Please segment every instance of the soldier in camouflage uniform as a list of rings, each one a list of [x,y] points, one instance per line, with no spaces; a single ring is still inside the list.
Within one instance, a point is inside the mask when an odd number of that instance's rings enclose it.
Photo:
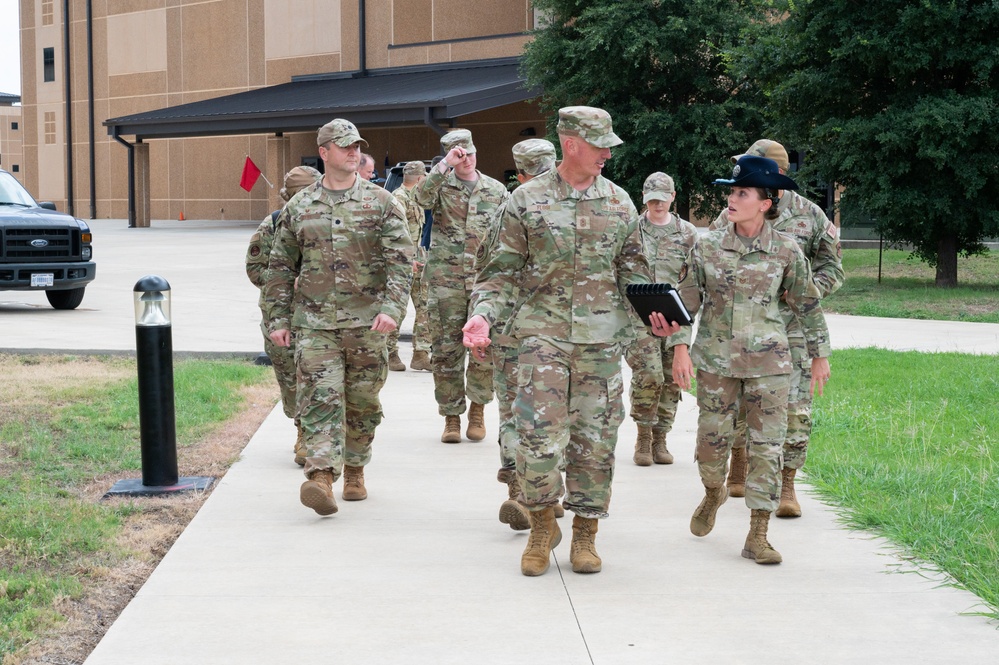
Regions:
[[[637,212],[627,192],[600,175],[612,147],[623,143],[613,132],[609,113],[597,108],[579,106],[560,109],[558,130],[564,160],[556,168],[515,189],[502,214],[497,244],[480,272],[475,292],[473,315],[465,327],[465,344],[484,356],[491,328],[503,324],[499,317],[510,296],[517,291],[513,316],[505,331],[520,342],[516,381],[519,388],[513,408],[518,433],[517,473],[521,483],[520,501],[530,510],[531,534],[520,562],[523,575],[542,575],[548,568],[551,550],[562,540],[553,507],[565,493],[564,507],[575,513],[570,558],[575,573],[597,573],[603,564],[594,547],[598,519],[608,515],[617,431],[624,415],[620,361],[624,346],[635,338],[640,321],[624,295],[627,284],[652,281],[637,229]],[[565,483],[559,471],[560,455],[565,452]]]
[[[469,130],[457,129],[444,135],[440,140],[445,157],[432,169],[423,184],[414,189],[415,199],[419,205],[433,212],[433,240],[424,274],[428,290],[428,309],[432,340],[432,363],[439,413],[445,417],[445,427],[440,441],[447,443],[461,443],[460,416],[466,409],[466,395],[470,401],[466,437],[474,442],[485,438],[484,405],[493,399],[492,367],[487,356],[483,358],[469,357],[466,371],[466,350],[462,344],[462,326],[470,314],[469,304],[475,276],[474,261],[479,245],[488,233],[491,221],[508,196],[506,189],[500,182],[476,171],[476,150]]]
[[[495,393],[499,408],[499,441],[501,465],[496,480],[507,485],[509,498],[501,504],[498,520],[515,530],[530,529],[529,513],[519,501],[520,485],[516,471],[517,431],[512,409],[517,392],[516,371],[519,348],[519,341],[504,332],[505,324],[511,320],[517,296],[515,292],[497,311],[497,321],[501,322],[490,334]],[[519,183],[523,184],[554,168],[556,158],[555,146],[545,139],[529,139],[513,145],[512,151]],[[499,237],[500,225],[498,216],[490,231],[489,238],[480,245],[475,264],[477,272],[488,262]],[[556,517],[561,517],[565,512],[560,504],[555,504]]]
[[[426,291],[422,275],[425,259],[425,250],[418,245],[425,219],[424,209],[416,203],[413,197],[413,189],[421,183],[426,174],[426,165],[421,161],[410,161],[403,167],[403,181],[401,186],[394,190],[393,194],[405,209],[411,237],[416,245],[416,256],[413,263],[413,278],[411,297],[415,311],[415,320],[413,330],[413,355],[410,366],[415,370],[431,370],[429,324],[426,306]],[[399,333],[398,329],[388,335],[389,369],[393,371],[404,371],[405,367],[398,355],[398,345]],[[393,358],[398,364],[393,367]]]
[[[682,392],[672,377],[675,341],[671,338],[658,338],[643,329],[635,342],[628,347],[626,359],[633,372],[630,392],[631,416],[638,426],[638,433],[633,460],[636,465],[673,464],[674,458],[667,448],[666,436],[672,427]],[[677,285],[681,270],[698,238],[696,226],[668,211],[675,197],[675,186],[672,178],[665,173],[657,172],[648,176],[643,187],[643,201],[648,207],[639,220],[639,229],[644,253],[650,264],[655,282]]]
[[[682,388],[689,388],[693,365],[697,368],[697,399],[700,412],[695,456],[706,495],[689,522],[692,534],[705,537],[713,528],[718,508],[726,500],[725,471],[734,437],[734,422],[740,407],[746,410],[748,465],[746,502],[751,511],[751,526],[741,555],[762,564],[781,563],[782,557],[766,539],[770,515],[777,507],[781,487],[782,449],[787,427],[787,406],[793,360],[778,302],[783,298],[800,321],[811,362],[811,388],[821,390],[829,376],[829,339],[818,292],[811,279],[807,263],[797,243],[765,222],[765,216],[777,217],[777,190],[797,189],[793,181],[780,173],[774,160],[745,155],[736,163],[731,179],[714,182],[731,187],[727,211],[731,223],[700,238],[691,255],[688,277],[681,283],[681,293],[689,311],[702,311],[692,354],[687,353],[690,330],[685,328],[676,341],[675,377]]]
[[[294,461],[302,467],[305,462],[302,430],[296,409],[296,370],[294,362],[294,341],[287,347],[276,346],[269,337],[264,296],[262,291],[258,303],[264,317],[261,322],[265,351],[270,359],[280,389],[283,409],[286,416],[294,419],[297,431],[297,436],[294,448]],[[247,275],[252,283],[262,290],[266,281],[266,271],[278,217],[280,210],[276,210],[263,220],[251,238],[245,261]],[[280,191],[280,196],[286,202],[301,189],[322,177],[319,171],[309,166],[298,166],[290,170],[284,177],[284,186]]]
[[[794,365],[791,376],[788,409],[788,426],[784,447],[784,466],[782,470],[782,490],[780,504],[775,514],[779,517],[798,517],[802,513],[794,488],[795,473],[804,465],[812,425],[811,414],[812,397],[808,387],[810,383],[810,362],[800,324],[787,304],[782,301],[777,305],[786,325]],[[835,292],[843,284],[842,254],[838,230],[828,219],[819,206],[794,191],[786,190],[781,193],[778,205],[779,217],[769,223],[777,230],[792,236],[798,243],[810,265],[812,280],[823,298]],[[727,484],[731,496],[744,496],[746,475],[745,426],[744,414],[740,414]],[[781,173],[786,175],[789,165],[788,155],[784,147],[776,141],[762,139],[752,144],[745,154],[766,157],[777,163]],[[710,228],[721,228],[728,224],[727,213],[723,211]],[[743,155],[735,155],[731,160],[736,161]]]
[[[278,346],[288,346],[294,330],[298,379],[298,409],[307,451],[304,470],[307,478],[299,490],[302,504],[325,516],[338,511],[331,487],[343,471],[343,500],[362,500],[368,495],[364,485],[364,467],[370,460],[375,429],[383,417],[378,395],[387,377],[385,335],[395,329],[405,312],[412,276],[413,246],[402,207],[389,192],[360,178],[357,174],[362,140],[353,124],[337,118],[319,129],[317,143],[326,168],[324,178],[293,196],[279,216],[278,229],[271,252],[265,294],[270,324],[270,337]]]

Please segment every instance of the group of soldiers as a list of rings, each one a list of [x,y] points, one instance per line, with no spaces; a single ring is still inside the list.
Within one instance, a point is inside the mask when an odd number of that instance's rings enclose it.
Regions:
[[[632,367],[631,416],[639,426],[633,462],[641,466],[674,462],[666,442],[682,391],[696,372],[700,416],[696,456],[706,496],[690,521],[693,534],[707,535],[726,496],[745,496],[753,516],[743,555],[764,564],[781,559],[766,539],[769,514],[801,515],[792,484],[808,443],[812,389],[828,380],[828,337],[818,300],[843,283],[837,232],[819,208],[793,191],[786,151],[776,141],[759,141],[735,160],[733,179],[715,182],[732,188],[729,205],[705,236],[670,210],[677,191],[670,176],[655,172],[645,180],[641,217],[627,192],[600,174],[614,146],[622,144],[605,110],[577,105],[560,109],[557,129],[562,159],[551,142],[534,138],[512,146],[519,184],[513,191],[476,169],[476,149],[469,130],[452,130],[441,138],[443,157],[428,172],[423,162],[407,162],[402,186],[392,194],[359,176],[364,141],[353,124],[338,118],[319,129],[317,142],[326,173],[298,166],[285,177],[285,206],[262,221],[247,252],[247,273],[260,290],[265,346],[279,380],[285,413],[296,422],[295,462],[305,467],[300,502],[322,516],[338,512],[332,485],[343,475],[343,500],[365,499],[364,471],[382,412],[378,396],[390,369],[403,369],[397,350],[398,329],[411,296],[417,313],[412,368],[432,370],[444,444],[462,442],[461,415],[467,411],[466,439],[485,439],[484,407],[496,394],[500,416],[498,480],[509,489],[498,518],[514,530],[531,530],[520,562],[523,575],[542,575],[561,536],[558,517],[573,512],[570,560],[575,573],[598,573],[603,565],[594,545],[599,521],[608,515],[618,428],[625,418],[621,359]],[[654,282],[675,284],[692,314],[701,311],[698,335],[654,312],[646,327],[626,300],[627,285]],[[427,249],[418,248],[427,209],[433,238]]]

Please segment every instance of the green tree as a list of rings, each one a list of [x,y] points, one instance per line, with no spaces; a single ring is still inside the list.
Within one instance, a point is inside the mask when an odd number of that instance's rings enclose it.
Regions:
[[[714,216],[721,206],[721,193],[710,182],[731,172],[727,157],[740,151],[760,137],[762,114],[725,71],[726,49],[733,45],[748,23],[749,3],[729,0],[538,0],[533,4],[549,22],[525,48],[525,73],[530,83],[543,86],[542,108],[553,120],[548,132],[553,136],[558,107],[581,104],[602,107],[612,114],[615,131],[626,143],[614,150],[607,175],[636,196],[648,174],[662,170],[674,177],[678,191],[678,209],[686,212],[688,205],[701,214]]]
[[[911,243],[917,256],[935,268],[937,286],[957,285],[957,256],[984,252],[983,239],[999,234],[999,94],[997,86],[999,3],[976,0],[881,0],[873,3],[850,0],[794,0],[774,4],[774,21],[761,24],[760,34],[743,47],[734,61],[734,70],[754,79],[767,96],[777,134],[806,149],[811,170],[844,187],[842,205],[868,214],[887,241]]]

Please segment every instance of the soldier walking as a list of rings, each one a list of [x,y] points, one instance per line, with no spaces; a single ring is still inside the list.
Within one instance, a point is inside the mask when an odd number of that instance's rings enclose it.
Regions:
[[[264,339],[264,349],[271,362],[280,390],[283,410],[286,416],[294,419],[297,435],[294,447],[294,462],[302,467],[305,463],[303,437],[300,420],[297,414],[296,399],[297,378],[294,360],[295,347],[293,339],[288,347],[277,346],[269,337],[266,306],[263,291],[266,281],[266,272],[280,209],[276,210],[263,220],[251,238],[245,260],[246,272],[251,282],[261,290],[258,304],[262,313],[261,329]],[[285,202],[306,186],[314,183],[323,176],[316,169],[306,166],[293,167],[284,177],[284,186],[280,191],[280,195]]]
[[[504,332],[520,297],[519,289],[515,289],[509,295],[506,303],[497,310],[497,325],[490,334],[494,384],[499,410],[499,431],[500,465],[496,480],[507,485],[508,497],[500,506],[499,521],[510,526],[514,530],[525,530],[530,528],[529,513],[519,500],[520,486],[516,471],[516,449],[518,440],[513,412],[513,406],[517,392],[517,361],[519,353],[519,343],[515,338]],[[549,141],[542,139],[529,139],[515,144],[512,149],[518,183],[523,184],[552,169],[556,160],[555,146]],[[498,215],[486,241],[481,244],[476,259],[476,272],[489,261],[499,238],[500,219]],[[554,505],[556,517],[564,516],[564,510],[559,502]]]
[[[674,459],[667,446],[666,438],[673,425],[682,391],[673,379],[674,345],[679,342],[676,337],[658,338],[642,328],[637,340],[628,347],[625,358],[633,372],[630,392],[631,416],[639,427],[633,460],[636,465],[672,464]],[[643,186],[643,201],[647,207],[639,219],[639,229],[644,253],[652,271],[654,282],[676,285],[681,277],[681,271],[698,237],[696,227],[669,210],[676,196],[673,178],[664,173],[658,172],[649,175]]]
[[[351,122],[337,118],[319,129],[317,140],[325,168],[324,178],[293,196],[281,213],[270,259],[265,295],[270,313],[270,338],[279,346],[287,347],[295,336],[298,385],[298,411],[305,438],[306,456],[304,470],[307,479],[300,488],[300,502],[322,516],[338,511],[331,486],[344,474],[343,500],[365,500],[364,468],[370,460],[375,429],[383,417],[378,395],[388,375],[385,335],[395,329],[405,313],[412,273],[413,247],[402,207],[388,191],[357,176],[362,139]]]
[[[697,369],[698,430],[695,456],[706,495],[689,521],[692,534],[705,537],[714,527],[718,507],[726,501],[725,470],[733,442],[735,416],[742,407],[746,411],[748,468],[745,503],[751,510],[751,526],[741,555],[762,564],[779,564],[783,558],[767,539],[770,514],[777,508],[781,487],[782,449],[787,427],[787,404],[793,363],[784,323],[776,304],[783,298],[800,321],[811,361],[811,389],[821,391],[829,376],[830,349],[828,331],[806,261],[796,242],[766,223],[765,216],[777,217],[778,190],[797,189],[794,182],[780,173],[774,160],[748,155],[738,159],[731,177],[714,183],[731,187],[728,199],[728,225],[701,237],[692,252],[688,275],[680,287],[688,310],[701,312],[697,335],[689,356],[686,344],[676,344],[675,380],[688,390],[694,365]]]
[[[466,438],[475,442],[485,438],[484,405],[493,399],[492,367],[487,355],[481,358],[468,355],[462,343],[462,327],[470,314],[469,304],[475,276],[474,261],[479,245],[487,236],[492,219],[508,195],[506,188],[498,181],[476,170],[476,150],[469,130],[456,129],[440,138],[445,157],[431,171],[422,184],[414,190],[416,203],[433,212],[433,239],[424,273],[428,291],[427,308],[431,327],[432,347],[431,360],[439,413],[446,418],[441,441],[447,443],[461,443],[461,414],[469,410]]]
[[[410,296],[415,310],[415,320],[413,330],[413,354],[410,367],[415,370],[432,370],[430,359],[431,344],[426,299],[426,288],[422,275],[426,259],[426,251],[417,244],[421,237],[425,218],[424,209],[414,200],[413,191],[426,176],[426,165],[421,161],[409,161],[403,168],[403,184],[392,192],[403,207],[405,211],[411,237],[416,244],[413,265],[413,279]],[[395,329],[388,337],[389,371],[402,371],[406,369],[398,354],[399,329]]]
[[[617,432],[624,416],[620,362],[624,345],[633,340],[639,320],[623,294],[628,283],[649,283],[650,273],[637,231],[637,211],[626,191],[600,175],[612,148],[623,142],[613,133],[610,114],[599,108],[579,106],[560,108],[557,129],[564,159],[557,167],[517,188],[502,213],[497,244],[479,276],[472,315],[465,327],[467,345],[484,356],[491,328],[503,324],[498,318],[512,289],[519,288],[520,296],[507,331],[520,342],[516,380],[518,388],[513,410],[518,432],[517,474],[521,484],[521,500],[530,512],[530,536],[521,560],[521,573],[534,577],[548,571],[551,551],[562,539],[553,506],[565,495],[563,506],[574,513],[570,559],[574,573],[599,573],[603,564],[595,548],[598,519],[608,516]],[[564,450],[565,482],[558,468]]]
[[[781,300],[777,306],[785,323],[793,361],[788,407],[788,428],[783,448],[784,456],[780,503],[775,513],[777,517],[800,517],[801,510],[795,491],[795,474],[804,466],[812,425],[811,413],[812,395],[809,389],[811,364],[800,323],[787,303]],[[779,193],[777,208],[779,216],[768,223],[776,230],[789,235],[795,239],[809,263],[812,281],[823,299],[839,289],[845,278],[838,230],[829,220],[818,205],[792,190],[784,190]],[[745,413],[740,413],[727,483],[730,496],[744,497],[747,466],[745,447]],[[777,163],[781,174],[786,175],[789,167],[788,153],[782,144],[762,138],[747,149],[746,154],[769,158]],[[723,211],[710,228],[722,228],[729,223],[727,212]],[[743,155],[735,155],[731,160],[735,162]]]

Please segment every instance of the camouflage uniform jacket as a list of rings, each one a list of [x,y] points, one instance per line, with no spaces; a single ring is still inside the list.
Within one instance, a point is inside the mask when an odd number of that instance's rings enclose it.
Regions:
[[[278,227],[271,252],[265,292],[270,330],[294,328],[331,329],[370,327],[377,314],[384,313],[399,324],[405,315],[412,275],[413,244],[408,231],[403,208],[388,191],[358,177],[352,187],[336,200],[320,181],[303,189],[290,200],[278,217]]]
[[[684,302],[692,313],[700,309],[701,315],[696,338],[691,350],[692,363],[699,369],[715,374],[737,378],[751,378],[792,373],[792,361],[784,322],[778,310],[781,294],[786,292],[786,303],[801,321],[810,358],[827,357],[831,354],[828,331],[820,304],[820,296],[810,277],[807,262],[797,244],[789,237],[764,224],[760,234],[747,245],[736,235],[733,224],[700,237],[692,252],[688,275],[680,287]]]
[[[418,244],[419,238],[421,237],[423,224],[425,220],[424,210],[415,200],[415,188],[411,190],[407,189],[403,186],[398,186],[392,193],[404,208],[410,235],[414,242],[414,244]]]
[[[277,224],[273,215],[269,214],[261,223],[251,237],[245,260],[246,273],[251,282],[261,291],[259,296],[258,305],[263,312],[265,308],[265,300],[263,292],[267,277],[267,270],[271,248]]]
[[[505,284],[501,295],[497,296],[496,302],[500,303],[495,307],[495,318],[499,323],[497,327],[490,331],[490,338],[493,344],[510,346],[513,342],[513,338],[505,331],[512,323],[512,317],[519,291],[519,276],[516,284]],[[503,213],[510,200],[509,198],[499,209],[493,219],[487,238],[481,243],[477,252],[474,268],[476,274],[475,287],[480,284],[479,276],[483,268],[491,259],[498,244]]]
[[[778,219],[769,222],[775,229],[794,238],[810,263],[812,280],[823,299],[842,287],[845,275],[842,265],[842,253],[838,229],[832,224],[818,205],[792,190],[785,190],[777,206],[781,213]],[[779,309],[786,324],[789,337],[802,337],[803,333],[790,308],[785,302],[780,302]],[[712,230],[728,225],[727,211],[723,211],[711,226]]]
[[[442,174],[435,167],[419,187],[413,189],[414,198],[418,205],[433,211],[433,238],[424,277],[429,285],[471,290],[475,279],[474,261],[479,245],[488,233],[491,221],[497,210],[508,197],[508,192],[500,182],[480,173],[471,193],[453,172]]]
[[[644,254],[650,265],[654,283],[668,283],[676,287],[680,281],[691,252],[698,239],[698,231],[694,225],[670,212],[670,220],[666,225],[657,227],[648,220],[647,215],[643,213],[639,220],[639,230]],[[678,334],[668,338],[667,347],[682,343],[689,343],[689,340]],[[646,334],[651,336],[651,332],[646,328]]]
[[[508,333],[520,340],[534,335],[577,344],[596,344],[633,341],[641,324],[624,295],[626,284],[651,282],[651,273],[641,247],[635,207],[626,191],[600,175],[585,192],[578,192],[554,169],[515,189],[501,216],[498,240],[489,260],[483,265],[473,297],[473,314],[482,314],[494,328],[498,323],[499,311],[514,286],[521,289]]]

